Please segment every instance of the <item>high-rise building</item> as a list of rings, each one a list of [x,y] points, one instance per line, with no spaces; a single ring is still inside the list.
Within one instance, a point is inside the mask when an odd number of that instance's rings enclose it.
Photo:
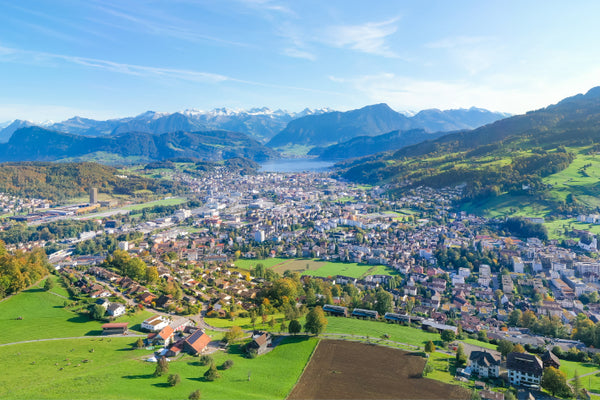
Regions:
[[[90,187],[89,192],[89,203],[92,204],[96,204],[98,201],[98,189],[94,187]]]

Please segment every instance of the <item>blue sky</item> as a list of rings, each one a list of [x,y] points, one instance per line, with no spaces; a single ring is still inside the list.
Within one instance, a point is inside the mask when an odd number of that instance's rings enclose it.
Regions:
[[[65,119],[74,115],[100,119],[136,115],[147,110],[171,112],[191,108],[208,110],[217,107],[248,108],[265,106],[298,111],[306,107],[345,110],[383,102],[398,110],[444,109],[476,106],[498,111],[519,113],[545,106],[600,84],[600,54],[598,50],[600,1],[376,1],[176,0],[162,1],[94,0],[0,1],[0,122],[18,118],[37,121]]]

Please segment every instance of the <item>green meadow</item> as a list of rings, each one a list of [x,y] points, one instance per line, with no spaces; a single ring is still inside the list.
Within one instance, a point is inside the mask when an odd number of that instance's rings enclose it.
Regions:
[[[34,398],[55,399],[88,399],[92,398],[113,399],[186,399],[191,392],[198,389],[202,392],[202,398],[219,399],[284,399],[298,380],[318,341],[304,337],[286,338],[271,352],[254,359],[244,358],[239,351],[239,346],[233,346],[232,353],[218,352],[213,355],[217,367],[230,358],[233,362],[233,368],[220,372],[223,377],[213,382],[204,381],[203,374],[209,367],[199,365],[198,358],[186,355],[170,361],[168,374],[179,374],[182,382],[174,387],[167,386],[167,376],[153,377],[156,364],[144,361],[153,352],[145,350],[132,350],[133,338],[96,338],[31,343],[0,347],[0,357],[3,361],[3,373],[0,377],[0,399],[30,399]]]
[[[40,286],[31,288],[0,302],[0,321],[5,329],[0,338],[0,344],[40,339],[77,337],[101,334],[102,322],[92,321],[85,315],[73,312],[65,307],[65,303],[71,305],[72,301],[64,298],[66,291],[56,282],[55,287],[49,292],[44,291],[41,287],[43,280]],[[138,311],[137,313],[117,318],[117,322],[129,322],[132,328],[151,315],[149,311]],[[57,279],[52,275],[50,279]]]
[[[349,276],[355,278],[361,278],[368,275],[382,274],[383,275],[395,275],[398,273],[394,269],[383,265],[367,265],[363,264],[321,261],[317,259],[308,259],[298,258],[294,259],[274,258],[268,258],[263,260],[238,259],[234,263],[237,268],[245,270],[252,270],[258,263],[262,264],[267,268],[273,269],[277,273],[282,274],[288,270],[298,272],[304,275],[309,275],[317,277],[333,277],[337,275]]]

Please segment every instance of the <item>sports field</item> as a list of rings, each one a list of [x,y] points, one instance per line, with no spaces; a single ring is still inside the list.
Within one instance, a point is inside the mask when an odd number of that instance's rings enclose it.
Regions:
[[[269,268],[282,275],[286,270],[298,272],[304,275],[309,275],[319,277],[333,277],[337,275],[341,275],[356,278],[361,278],[365,276],[378,274],[385,275],[397,275],[398,273],[392,268],[382,265],[368,265],[353,263],[329,262],[316,259],[310,259],[294,258],[290,259],[278,258],[270,258],[262,260],[256,260],[238,259],[234,263],[238,269],[251,270],[258,264],[262,264],[264,267]]]

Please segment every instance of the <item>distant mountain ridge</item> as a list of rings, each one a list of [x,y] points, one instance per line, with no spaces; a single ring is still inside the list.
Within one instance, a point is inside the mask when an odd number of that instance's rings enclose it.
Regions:
[[[277,153],[242,133],[223,131],[202,131],[188,132],[182,131],[165,133],[160,135],[142,132],[132,132],[108,136],[94,137],[58,132],[33,126],[17,130],[11,137],[8,143],[0,144],[0,161],[53,161],[93,155],[95,153],[103,153],[125,158],[134,156],[143,161],[163,160],[179,157],[189,157],[207,161],[218,161],[238,157],[242,157],[257,161],[262,161],[279,157]]]
[[[435,139],[448,133],[446,132],[439,132],[431,133],[421,129],[415,129],[407,131],[394,131],[380,135],[374,136],[359,136],[344,142],[326,147],[316,147],[309,151],[308,155],[317,155],[320,159],[327,160],[340,160],[357,157],[360,157],[385,151],[396,150],[413,144]]]
[[[343,142],[359,136],[374,136],[394,131],[407,131],[415,129],[422,129],[428,132],[453,131],[465,129],[471,129],[507,117],[506,113],[497,113],[477,108],[450,110],[443,111],[434,109],[424,110],[411,117],[395,111],[386,104],[382,103],[364,107],[360,109],[343,112],[332,112],[302,117],[291,121],[285,129],[271,139],[267,144],[270,147],[278,148],[290,145],[317,146],[326,146]]]
[[[105,120],[96,120],[77,116],[61,122],[45,124],[36,124],[30,121],[16,120],[4,127],[0,127],[0,143],[8,142],[11,136],[17,129],[29,126],[40,126],[54,131],[87,136],[97,136],[114,135],[129,132],[140,132],[158,134],[180,131],[197,131],[224,130],[244,133],[261,142],[265,142],[283,129],[291,120],[308,115],[312,115],[332,111],[328,109],[305,109],[298,113],[281,110],[272,111],[267,107],[244,110],[232,110],[224,108],[215,109],[211,111],[203,111],[191,109],[173,113],[164,113],[148,111],[137,116]]]

